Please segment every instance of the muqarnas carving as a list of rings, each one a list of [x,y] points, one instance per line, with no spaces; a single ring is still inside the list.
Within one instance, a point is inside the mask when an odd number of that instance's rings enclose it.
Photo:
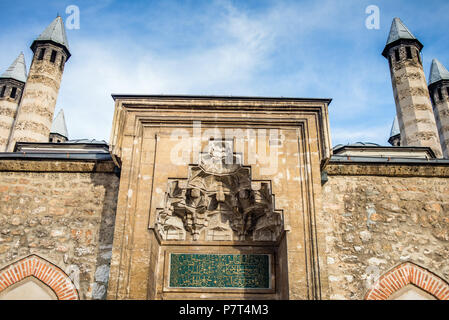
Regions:
[[[174,240],[239,241],[277,241],[283,230],[283,218],[282,211],[274,210],[274,196],[271,191],[271,181],[251,181],[251,167],[241,165],[241,157],[232,153],[233,147],[231,141],[211,141],[209,145],[209,152],[200,154],[199,165],[189,165],[189,174],[187,179],[168,179],[168,189],[165,195],[164,208],[157,210],[156,230],[163,240]]]

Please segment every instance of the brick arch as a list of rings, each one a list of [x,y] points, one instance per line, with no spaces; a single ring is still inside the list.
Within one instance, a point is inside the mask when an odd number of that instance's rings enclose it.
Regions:
[[[421,267],[410,262],[406,262],[394,268],[379,278],[373,286],[368,292],[365,297],[366,300],[385,300],[395,292],[410,284],[414,285],[430,294],[439,300],[449,300],[449,284],[445,281],[436,275]]]
[[[53,290],[59,300],[79,300],[79,295],[75,286],[67,274],[58,267],[50,262],[36,255],[30,255],[0,270],[0,293],[12,285],[21,281],[28,277],[34,277],[41,281]]]

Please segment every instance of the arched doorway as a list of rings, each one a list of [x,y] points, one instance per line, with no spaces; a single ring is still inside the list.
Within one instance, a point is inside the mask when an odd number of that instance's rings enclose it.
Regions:
[[[52,289],[36,278],[31,276],[12,285],[1,292],[0,293],[0,300],[56,300],[58,299],[55,293],[51,290]]]
[[[394,268],[378,279],[378,280],[368,292],[366,295],[366,300],[440,300],[449,300],[449,284],[441,278],[425,269],[410,262],[406,262]]]
[[[79,300],[79,294],[74,284],[64,271],[48,261],[36,255],[31,255],[16,262],[0,270],[0,299],[7,300],[49,300],[53,299],[62,300]]]
[[[404,287],[390,295],[387,300],[437,300],[435,297],[423,290],[416,286],[412,284],[409,284]]]

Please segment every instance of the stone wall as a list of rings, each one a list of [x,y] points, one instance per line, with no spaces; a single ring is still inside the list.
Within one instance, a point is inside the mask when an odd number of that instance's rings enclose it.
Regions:
[[[81,299],[104,299],[106,294],[111,254],[119,178],[113,172],[57,172],[1,171],[0,176],[0,269],[29,255],[34,254],[51,262],[67,273],[76,284],[79,270],[79,294]]]
[[[326,234],[324,246],[327,266],[330,299],[364,299],[366,294],[380,276],[402,263],[411,262],[426,269],[447,281],[449,280],[449,196],[449,167],[425,165],[420,166],[394,165],[330,164],[326,169],[329,175],[328,181],[324,184],[323,209],[317,226]]]

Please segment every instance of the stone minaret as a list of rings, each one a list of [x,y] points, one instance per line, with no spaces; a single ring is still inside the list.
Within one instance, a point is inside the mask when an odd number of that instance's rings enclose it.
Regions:
[[[442,152],[435,120],[433,112],[426,80],[423,69],[421,56],[420,53],[423,47],[420,41],[416,39],[399,18],[394,18],[387,43],[382,55],[388,59],[390,67],[392,83],[396,105],[396,109],[400,130],[401,141],[400,146],[413,146],[430,147],[438,158],[442,157]]]
[[[434,109],[434,112],[442,149],[445,158],[449,158],[449,72],[438,60],[434,59],[432,63],[429,81],[429,90]]]
[[[48,142],[56,103],[65,64],[70,57],[69,47],[63,22],[61,17],[57,17],[32,44],[31,48],[34,54],[27,81],[25,87],[21,103],[20,103],[12,135],[8,143],[7,151],[13,151],[16,142]]]
[[[6,152],[7,145],[11,134],[18,107],[21,100],[22,94],[27,77],[25,60],[22,52],[8,69],[0,77],[0,152]]]

